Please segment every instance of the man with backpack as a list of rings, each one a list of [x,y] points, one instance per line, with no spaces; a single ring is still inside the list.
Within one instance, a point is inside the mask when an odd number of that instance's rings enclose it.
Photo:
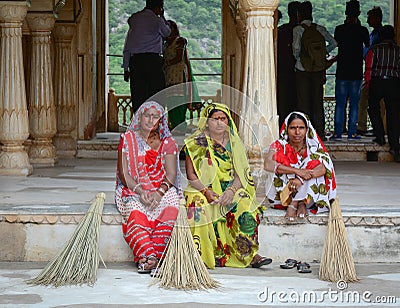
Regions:
[[[299,110],[309,115],[312,122],[319,136],[325,140],[325,119],[323,105],[323,86],[325,82],[325,71],[327,67],[327,56],[337,45],[337,43],[331,34],[327,31],[325,27],[312,23],[312,5],[310,1],[303,1],[298,8],[298,15],[300,24],[293,29],[293,53],[296,60],[295,71],[296,69],[296,87]]]

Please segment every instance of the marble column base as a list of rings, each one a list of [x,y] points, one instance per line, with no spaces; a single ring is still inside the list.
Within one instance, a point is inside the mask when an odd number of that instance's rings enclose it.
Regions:
[[[54,144],[56,149],[56,153],[57,157],[68,158],[75,157],[75,156],[77,152],[77,141],[69,135],[57,135],[54,139]]]
[[[29,159],[31,164],[35,166],[44,167],[53,167],[56,162],[55,148],[49,139],[45,139],[39,140],[34,139],[29,149]]]
[[[28,155],[23,146],[13,146],[3,145],[1,149],[0,156],[0,175],[19,176],[27,176],[31,174],[34,168],[30,164]]]

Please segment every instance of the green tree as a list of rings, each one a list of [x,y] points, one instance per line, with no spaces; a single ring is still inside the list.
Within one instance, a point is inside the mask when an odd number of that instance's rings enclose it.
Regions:
[[[194,58],[206,57],[209,58],[221,58],[221,1],[211,0],[200,1],[186,0],[171,0],[165,2],[165,17],[176,21],[180,30],[181,35],[188,39],[188,47],[189,57]],[[112,55],[122,55],[123,47],[128,26],[127,21],[131,14],[144,8],[145,4],[145,0],[109,0],[109,53]],[[109,57],[109,73],[120,74],[109,76],[110,86],[115,89],[117,93],[129,93],[129,83],[124,82],[122,75],[123,71],[121,67],[122,61],[122,57]],[[193,70],[195,74],[214,73],[221,73],[221,61],[192,61]],[[220,77],[216,77],[213,81],[220,81]],[[204,77],[198,77],[197,80],[204,80]]]

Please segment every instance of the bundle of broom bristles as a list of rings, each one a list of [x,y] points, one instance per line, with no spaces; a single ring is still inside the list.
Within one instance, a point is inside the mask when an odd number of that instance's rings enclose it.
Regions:
[[[343,281],[350,282],[358,282],[359,280],[356,273],[353,257],[351,252],[345,227],[338,198],[336,198],[331,205],[328,221],[327,230],[319,272],[319,278],[326,281],[335,282]]]
[[[103,192],[96,195],[96,196],[89,209],[74,232],[70,239],[55,257],[47,265],[37,277],[27,281],[29,284],[40,285],[52,285],[56,287],[67,285],[77,285],[86,284],[93,286],[97,279],[97,273],[99,262],[101,258],[99,250],[100,227],[103,208],[106,196]]]
[[[149,284],[153,285],[158,283],[160,288],[170,289],[172,288],[184,290],[200,290],[216,288],[221,285],[211,277],[196,247],[188,224],[186,207],[183,200],[179,207],[178,216],[174,226],[164,259],[161,265],[157,271],[153,281]]]

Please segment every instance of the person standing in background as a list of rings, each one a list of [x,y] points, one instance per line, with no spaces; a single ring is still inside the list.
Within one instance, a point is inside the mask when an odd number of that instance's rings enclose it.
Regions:
[[[135,13],[128,19],[129,29],[126,36],[123,52],[123,57],[124,79],[126,82],[130,81],[131,98],[133,106],[133,111],[136,112],[140,105],[153,95],[161,90],[165,89],[165,78],[163,68],[163,61],[162,54],[163,40],[169,36],[171,31],[169,25],[164,17],[164,4],[163,0],[146,0],[146,7],[141,11]]]
[[[372,140],[380,145],[385,145],[384,129],[381,116],[380,101],[383,97],[385,104],[388,139],[390,147],[390,151],[396,162],[400,162],[399,128],[400,96],[400,47],[394,42],[395,34],[393,26],[389,25],[384,25],[381,30],[381,43],[374,45],[368,52],[366,58],[365,76],[366,86],[369,91],[368,111],[376,138]]]
[[[167,90],[168,122],[171,129],[175,129],[174,133],[184,133],[186,129],[186,113],[188,104],[191,104],[191,95],[190,97],[191,84],[187,84],[192,80],[189,60],[187,52],[187,39],[181,36],[176,22],[169,20],[171,31],[170,35],[167,39],[165,44],[163,53],[164,57],[164,68]]]
[[[363,52],[363,56],[365,60],[365,58],[368,52],[371,47],[377,44],[381,41],[379,32],[382,27],[382,11],[380,7],[375,6],[367,12],[367,22],[369,26],[373,28],[370,34],[370,47],[365,47]],[[361,90],[361,94],[360,98],[358,116],[358,125],[357,130],[358,134],[363,135],[367,135],[367,127],[368,91],[364,80]]]
[[[323,103],[323,87],[326,77],[326,69],[328,65],[326,57],[337,45],[336,41],[326,28],[320,25],[313,23],[312,10],[312,5],[310,1],[305,1],[299,4],[298,13],[300,24],[293,28],[293,54],[296,60],[295,68],[296,70],[296,87],[298,103],[297,109],[309,115],[319,136],[324,140],[325,138],[325,119]],[[318,46],[316,46],[315,41],[306,45],[303,35],[314,41],[316,35],[318,35]],[[307,51],[318,51],[308,55]],[[311,69],[306,67],[306,63],[310,64]],[[306,30],[309,34],[312,30],[312,35],[306,35]]]
[[[369,34],[367,28],[360,25],[358,18],[360,14],[360,5],[358,0],[351,0],[346,3],[346,18],[345,23],[336,27],[334,37],[338,44],[338,50],[336,76],[335,97],[336,101],[335,112],[335,123],[334,139],[341,140],[346,106],[347,96],[350,100],[350,107],[348,119],[348,140],[357,140],[362,138],[356,134],[358,114],[358,106],[360,98],[360,93],[363,74],[363,47],[369,47]]]
[[[297,96],[296,92],[288,89],[296,89],[295,66],[295,60],[292,49],[293,35],[293,29],[298,23],[297,13],[300,2],[298,1],[293,1],[288,3],[288,10],[289,22],[278,27],[278,35],[277,76],[277,89],[278,111],[280,123],[285,119],[288,114],[297,108]]]

